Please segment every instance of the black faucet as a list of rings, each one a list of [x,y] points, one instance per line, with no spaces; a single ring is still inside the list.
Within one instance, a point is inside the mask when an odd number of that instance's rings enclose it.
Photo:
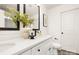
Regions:
[[[29,36],[30,39],[34,39],[35,36],[32,32]]]

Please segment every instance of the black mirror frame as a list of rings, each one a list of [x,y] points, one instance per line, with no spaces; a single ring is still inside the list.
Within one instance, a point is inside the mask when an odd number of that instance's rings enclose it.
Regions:
[[[17,22],[17,28],[6,28],[0,27],[0,31],[7,31],[10,30],[8,31],[19,30],[20,28],[20,24],[18,20]],[[20,4],[17,4],[17,11],[20,11]]]
[[[35,30],[35,35],[36,37],[36,32],[40,30],[40,6],[36,6],[38,7],[38,29],[33,29],[34,32]]]
[[[36,6],[38,7],[38,29],[33,29],[31,30],[35,31],[35,35],[36,37],[36,32],[40,30],[40,6]],[[26,6],[27,5],[23,4],[23,13],[26,13]]]

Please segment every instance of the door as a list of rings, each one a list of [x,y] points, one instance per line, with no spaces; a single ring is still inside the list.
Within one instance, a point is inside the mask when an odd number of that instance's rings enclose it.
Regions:
[[[61,14],[62,18],[62,41],[61,39],[62,49],[63,49],[74,52],[79,53],[79,9],[75,9],[73,10],[64,12]]]

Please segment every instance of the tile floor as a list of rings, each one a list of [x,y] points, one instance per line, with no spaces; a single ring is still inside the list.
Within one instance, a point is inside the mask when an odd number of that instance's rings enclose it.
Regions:
[[[79,55],[78,53],[76,53],[64,50],[58,50],[58,55]]]

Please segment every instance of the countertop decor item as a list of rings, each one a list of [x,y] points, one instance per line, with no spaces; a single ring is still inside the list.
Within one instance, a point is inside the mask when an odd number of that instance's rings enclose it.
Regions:
[[[31,18],[31,16],[25,13],[18,12],[18,11],[13,8],[7,8],[7,13],[6,11],[5,15],[11,18],[15,24],[17,24],[17,20],[18,21],[23,24],[23,29],[20,29],[21,33],[21,35],[24,39],[28,39],[28,34],[29,36],[30,29],[28,29],[29,25],[31,25],[33,22],[33,18]]]
[[[26,25],[26,27],[34,22],[33,21],[33,20],[30,16],[30,15],[23,13],[20,12],[13,8],[7,8],[7,12],[6,10],[5,15],[11,18],[16,25],[18,20],[20,22],[24,25],[22,26],[25,27]]]
[[[21,33],[21,37],[25,39],[28,39],[31,31],[33,30],[30,28],[21,28],[20,33]]]

